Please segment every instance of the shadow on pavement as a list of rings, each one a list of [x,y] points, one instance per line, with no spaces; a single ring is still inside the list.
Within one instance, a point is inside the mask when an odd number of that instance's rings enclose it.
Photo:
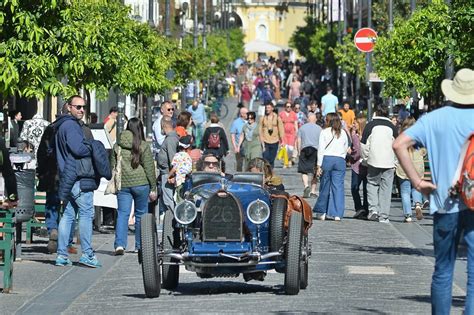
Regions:
[[[412,296],[404,296],[400,297],[401,299],[408,300],[425,303],[431,303],[431,299],[430,295],[414,295]],[[452,306],[457,307],[464,307],[465,303],[465,296],[453,296],[452,301]]]
[[[330,243],[343,246],[353,251],[357,251],[373,253],[380,254],[404,255],[419,256],[433,256],[434,254],[432,249],[421,249],[405,247],[389,247],[379,246],[381,247],[376,246],[356,245],[348,243],[335,241],[330,241]]]

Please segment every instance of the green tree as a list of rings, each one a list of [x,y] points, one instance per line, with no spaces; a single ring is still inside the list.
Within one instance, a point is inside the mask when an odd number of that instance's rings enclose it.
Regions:
[[[453,2],[451,10],[445,3],[434,2],[426,7],[416,11],[409,20],[397,20],[395,29],[388,35],[379,37],[375,47],[375,66],[380,77],[385,80],[384,89],[384,94],[402,97],[409,95],[409,87],[415,87],[418,92],[425,96],[432,96],[436,97],[439,93],[440,82],[444,77],[444,68],[448,53],[452,55],[456,67],[472,67],[474,55],[474,48],[472,34],[472,22],[474,18],[474,10],[467,0]]]
[[[334,57],[331,49],[335,47],[337,38],[336,36],[337,32],[336,23],[334,23],[334,28],[333,32],[328,32],[327,25],[324,25],[308,17],[306,20],[307,24],[297,28],[290,39],[290,45],[298,50],[298,53],[307,59],[311,63],[323,64],[333,69],[335,65]]]
[[[334,56],[335,61],[338,66],[340,66],[342,71],[355,75],[356,74],[361,78],[365,78],[365,54],[359,52],[354,43],[352,34],[349,34],[345,36],[344,35],[342,43],[337,43],[335,47],[330,49]]]
[[[17,91],[21,96],[30,97],[43,97],[46,93],[57,94],[63,89],[59,79],[59,63],[57,55],[58,40],[55,33],[57,22],[60,18],[60,11],[67,6],[66,1],[56,0],[30,1],[4,0],[0,2],[0,94],[5,96],[14,95]]]
[[[99,98],[106,96],[110,88],[117,88],[125,94],[134,94],[142,92],[146,94],[152,94],[171,87],[171,83],[165,77],[166,71],[171,68],[175,57],[176,45],[155,33],[148,25],[140,23],[129,18],[129,8],[123,5],[118,1],[96,0],[84,0],[75,2],[62,11],[58,39],[61,43],[60,50],[60,62],[62,66],[62,74],[68,78],[67,89],[69,93],[74,93],[80,88],[96,91]]]

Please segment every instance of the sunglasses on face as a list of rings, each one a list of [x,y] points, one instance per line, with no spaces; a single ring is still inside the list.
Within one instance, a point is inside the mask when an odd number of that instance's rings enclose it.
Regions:
[[[286,108],[291,108],[291,105],[287,105]]]
[[[75,108],[77,109],[75,110],[80,110],[84,109],[85,110],[86,105],[69,105],[71,106]]]
[[[174,111],[174,108],[168,108],[167,111],[169,112]]]
[[[218,166],[218,162],[216,161],[204,161],[204,164],[207,166]]]

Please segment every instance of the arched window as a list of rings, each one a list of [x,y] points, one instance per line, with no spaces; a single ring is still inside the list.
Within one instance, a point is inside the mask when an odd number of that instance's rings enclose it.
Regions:
[[[267,31],[267,27],[265,25],[261,24],[260,24],[257,29],[257,39],[259,40],[266,41],[268,37]]]

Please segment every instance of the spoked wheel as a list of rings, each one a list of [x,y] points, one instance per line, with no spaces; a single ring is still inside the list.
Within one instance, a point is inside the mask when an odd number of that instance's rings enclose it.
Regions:
[[[303,254],[301,258],[300,265],[300,289],[306,289],[308,285],[308,275],[309,247],[308,236],[304,234],[303,239]]]
[[[299,293],[301,280],[300,272],[301,272],[300,264],[301,260],[301,252],[303,229],[303,221],[302,214],[299,212],[293,211],[289,219],[288,236],[285,253],[286,255],[286,268],[284,284],[286,294],[291,295],[295,295]]]
[[[151,298],[159,297],[161,288],[160,270],[158,261],[157,250],[158,241],[155,218],[152,214],[148,213],[142,216],[141,221],[141,252],[142,270],[145,293],[146,297]]]
[[[175,225],[173,212],[168,210],[165,214],[163,226],[163,236],[162,240],[163,250],[165,253],[169,252],[178,247],[179,240],[179,236],[178,231],[175,231],[174,225]],[[179,280],[179,265],[170,265],[165,263],[173,262],[177,262],[177,260],[167,257],[163,257],[163,263],[162,268],[163,288],[170,290],[174,290],[178,286]]]

